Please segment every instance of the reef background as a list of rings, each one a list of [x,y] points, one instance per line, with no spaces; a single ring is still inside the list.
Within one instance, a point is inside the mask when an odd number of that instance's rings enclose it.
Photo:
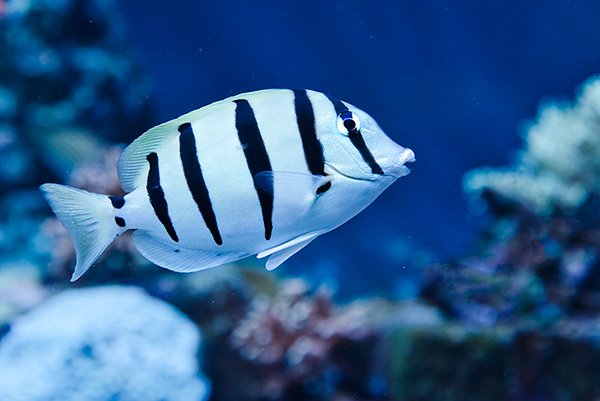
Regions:
[[[0,0],[0,400],[299,400],[600,400],[598,329],[600,325],[600,85],[600,31],[596,27],[600,3],[592,1],[476,2],[365,3],[361,2],[232,2],[191,3],[177,0],[167,4],[105,0]],[[138,255],[125,235],[97,265],[75,284],[69,282],[74,257],[69,238],[49,210],[36,187],[45,181],[62,182],[96,192],[120,194],[115,165],[122,147],[151,126],[234,93],[269,87],[305,87],[332,93],[370,112],[395,141],[414,149],[418,157],[411,174],[398,182],[360,216],[308,247],[275,272],[267,273],[255,259],[197,274],[176,274],[154,266]]]

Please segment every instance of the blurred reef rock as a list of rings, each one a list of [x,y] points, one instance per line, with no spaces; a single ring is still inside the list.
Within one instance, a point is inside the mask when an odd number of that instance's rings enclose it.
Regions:
[[[391,398],[406,401],[461,401],[465,400],[488,401],[566,401],[570,400],[596,401],[600,394],[600,383],[595,378],[600,366],[600,349],[598,345],[600,318],[587,323],[573,322],[547,330],[519,328],[509,326],[473,327],[460,322],[448,323],[434,327],[420,328],[416,327],[400,328],[396,333],[390,350],[392,362],[390,369]]]
[[[15,320],[10,330],[0,344],[0,399],[7,401],[38,401],[66,400],[89,401],[99,400],[130,401],[196,401],[209,399],[209,383],[199,371],[197,359],[201,338],[197,327],[171,306],[147,295],[135,287],[107,286],[86,289],[68,290],[54,296],[42,305]]]
[[[132,57],[125,39],[124,24],[114,0],[10,0],[2,3],[0,14],[0,132],[0,193],[16,187],[26,187],[47,180],[65,178],[60,176],[83,160],[93,157],[99,144],[116,140],[129,142],[150,125],[149,85],[140,67]]]

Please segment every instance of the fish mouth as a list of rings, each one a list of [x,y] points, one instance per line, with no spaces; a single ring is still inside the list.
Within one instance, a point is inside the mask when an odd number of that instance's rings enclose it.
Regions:
[[[405,148],[400,157],[399,162],[400,164],[411,163],[416,161],[415,155],[412,149],[408,148]]]
[[[395,178],[399,178],[407,175],[412,171],[404,164],[415,162],[416,160],[414,152],[409,148],[405,148],[400,155],[400,157],[395,160],[391,163],[391,167],[389,175]]]
[[[386,164],[390,167],[384,168],[384,174],[370,174],[358,175],[350,174],[341,170],[330,163],[326,162],[324,164],[336,173],[346,178],[359,181],[367,181],[371,182],[379,180],[383,178],[388,178],[397,179],[407,175],[412,171],[404,163],[411,163],[416,161],[414,153],[410,148],[404,148],[399,157],[394,158],[394,160],[387,163]]]

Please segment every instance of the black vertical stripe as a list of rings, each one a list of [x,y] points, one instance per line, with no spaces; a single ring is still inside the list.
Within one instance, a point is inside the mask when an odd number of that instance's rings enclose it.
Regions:
[[[248,167],[253,178],[261,171],[272,171],[271,164],[252,108],[246,99],[239,99],[234,101],[236,103],[235,116],[235,124],[240,142],[242,146]],[[266,190],[255,185],[255,187],[261,208],[265,232],[265,239],[270,240],[273,228],[272,222],[273,206],[273,189],[272,184]]]
[[[177,128],[180,133],[179,139],[180,145],[180,156],[187,185],[207,227],[212,235],[214,242],[218,245],[222,245],[223,242],[219,231],[216,218],[208,191],[197,155],[196,141],[192,127],[190,123],[184,123]]]
[[[368,148],[360,131],[360,130],[355,133],[348,135],[353,145],[357,148],[363,159],[370,167],[373,174],[383,175],[384,173],[382,169]]]
[[[371,152],[367,146],[361,133],[359,129],[359,131],[352,133],[348,135],[349,138],[354,147],[358,150],[364,162],[368,164],[373,174],[383,175],[384,173],[382,169],[375,159]],[[331,97],[328,95],[326,95],[333,105],[335,109],[337,115],[345,111],[348,111],[348,109],[339,99]]]
[[[158,156],[154,151],[147,156],[149,164],[149,170],[147,182],[147,190],[150,202],[158,219],[162,224],[173,241],[178,242],[179,240],[168,213],[168,207],[163,190],[160,184],[160,177],[158,161]]]
[[[326,175],[324,171],[324,163],[325,163],[322,146],[317,137],[315,123],[315,119],[313,107],[306,90],[293,90],[294,96],[294,103],[297,123],[301,137],[305,159],[310,172],[315,175]]]
[[[349,111],[349,110],[343,102],[336,98],[326,95],[327,97],[333,105],[335,109],[337,115],[341,114],[342,112]]]

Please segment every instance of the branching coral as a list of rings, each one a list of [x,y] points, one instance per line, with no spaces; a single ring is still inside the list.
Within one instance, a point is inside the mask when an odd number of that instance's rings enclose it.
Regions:
[[[524,205],[535,212],[547,214],[559,209],[564,210],[572,210],[582,205],[591,194],[600,195],[600,78],[590,79],[583,87],[575,105],[554,104],[543,107],[536,123],[531,125],[525,135],[525,149],[519,156],[517,164],[511,168],[497,169],[484,168],[470,172],[465,179],[466,192],[477,193],[487,190]]]

